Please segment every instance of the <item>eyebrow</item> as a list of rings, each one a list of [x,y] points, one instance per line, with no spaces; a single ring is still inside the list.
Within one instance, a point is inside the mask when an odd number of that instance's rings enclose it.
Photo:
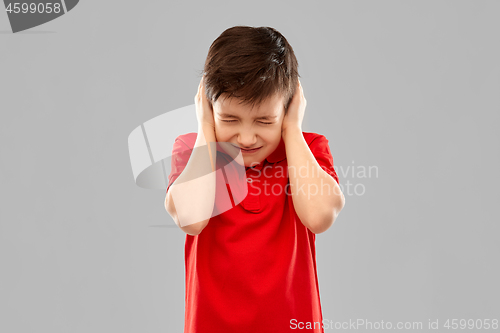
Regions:
[[[221,117],[228,118],[233,118],[238,119],[240,118],[236,116],[231,114],[225,113],[219,113],[217,114]],[[269,120],[277,118],[277,116],[262,116],[260,117],[255,117],[254,119],[258,120],[260,119],[265,120]]]

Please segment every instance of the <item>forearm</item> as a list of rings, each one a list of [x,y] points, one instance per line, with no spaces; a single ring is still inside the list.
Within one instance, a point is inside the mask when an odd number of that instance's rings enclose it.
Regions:
[[[323,170],[310,150],[300,128],[289,128],[283,134],[283,138],[285,143],[288,166],[288,172],[293,204],[296,212],[302,223],[314,233],[320,233],[326,231],[333,223],[342,208],[344,204],[344,197],[336,180],[325,171]]]
[[[200,231],[205,227],[212,215],[215,199],[216,182],[215,165],[216,158],[215,133],[213,128],[205,127],[199,127],[196,141],[188,162],[183,171],[169,189],[169,201],[171,198],[175,208],[175,212],[179,227],[183,228],[189,226],[188,229]]]

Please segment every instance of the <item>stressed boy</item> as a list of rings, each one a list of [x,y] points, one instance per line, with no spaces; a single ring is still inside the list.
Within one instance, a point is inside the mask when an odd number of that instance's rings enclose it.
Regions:
[[[316,264],[315,235],[324,232],[334,223],[345,203],[326,136],[301,131],[306,104],[297,69],[298,65],[292,48],[284,37],[273,28],[236,26],[225,31],[211,45],[195,100],[199,132],[181,135],[175,140],[165,206],[177,225],[186,233],[185,252],[186,284],[184,333],[235,332],[242,333],[289,332],[301,329],[311,332],[324,332]],[[224,178],[217,176],[218,170],[236,160],[244,167],[245,195],[241,201],[236,200],[238,189],[229,185],[232,168],[225,168]]]

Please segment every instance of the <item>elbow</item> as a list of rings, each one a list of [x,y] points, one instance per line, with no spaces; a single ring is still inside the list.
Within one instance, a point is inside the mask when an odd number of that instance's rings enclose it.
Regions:
[[[319,234],[324,232],[330,228],[334,223],[343,208],[345,204],[345,200],[343,195],[342,195],[338,205],[332,209],[325,213],[324,213],[318,217],[311,219],[312,222],[310,223],[309,230],[315,234]]]
[[[175,224],[184,232],[189,235],[194,236],[200,234],[208,222],[208,220],[199,222],[197,223],[193,223],[185,225],[184,224],[180,222],[179,217],[175,208],[175,207],[171,201],[169,201],[168,196],[165,202],[165,208],[174,221]]]
[[[164,206],[166,210],[172,218],[177,226],[184,232],[189,235],[194,236],[199,235],[208,223],[209,219],[204,220],[199,222],[192,222],[194,221],[185,222],[189,220],[183,217],[182,220],[186,223],[181,223],[181,220],[173,202],[172,198],[170,198],[168,193],[166,197]]]
[[[340,211],[344,208],[345,204],[345,197],[343,193],[341,191],[341,204],[339,210],[338,208],[338,213],[340,213]]]
[[[198,220],[180,219],[177,217],[176,223],[180,228],[182,231],[189,235],[194,236],[199,235],[204,229],[208,224],[210,219],[206,219],[201,221]]]
[[[320,234],[324,232],[330,228],[333,224],[335,220],[335,219],[332,214],[329,215],[320,219],[313,220],[314,222],[310,224],[308,228],[312,233],[316,234]]]
[[[191,236],[195,236],[200,234],[208,223],[208,220],[187,224],[181,223],[181,222],[176,214],[175,216],[172,216],[176,225],[184,232],[189,235]]]
[[[204,223],[200,222],[199,223],[191,224],[187,226],[181,227],[179,228],[187,234],[191,236],[196,236],[200,234],[206,225],[201,225]]]
[[[176,225],[184,232],[189,235],[191,236],[195,236],[200,234],[206,226],[207,225],[209,220],[199,221],[201,222],[189,223],[187,224],[182,222],[177,215],[173,216],[172,216]]]

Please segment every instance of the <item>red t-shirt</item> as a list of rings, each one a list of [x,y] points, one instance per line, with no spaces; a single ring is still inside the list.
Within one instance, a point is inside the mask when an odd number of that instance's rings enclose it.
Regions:
[[[295,212],[288,182],[286,151],[282,138],[276,150],[257,166],[245,170],[248,183],[248,193],[243,200],[233,207],[211,218],[206,226],[199,235],[193,236],[186,234],[185,249],[186,288],[184,333],[234,333],[272,333],[304,331],[311,332],[324,332],[316,265],[315,234],[304,226]],[[198,133],[187,133],[176,138],[172,154],[172,166],[167,190],[182,172],[188,161]],[[338,177],[333,166],[333,158],[325,136],[314,133],[302,132],[307,144],[321,167],[339,183]],[[222,178],[222,184],[216,180],[216,197],[223,191],[231,191]],[[217,147],[217,168],[228,163]],[[315,329],[305,329],[308,324]]]

